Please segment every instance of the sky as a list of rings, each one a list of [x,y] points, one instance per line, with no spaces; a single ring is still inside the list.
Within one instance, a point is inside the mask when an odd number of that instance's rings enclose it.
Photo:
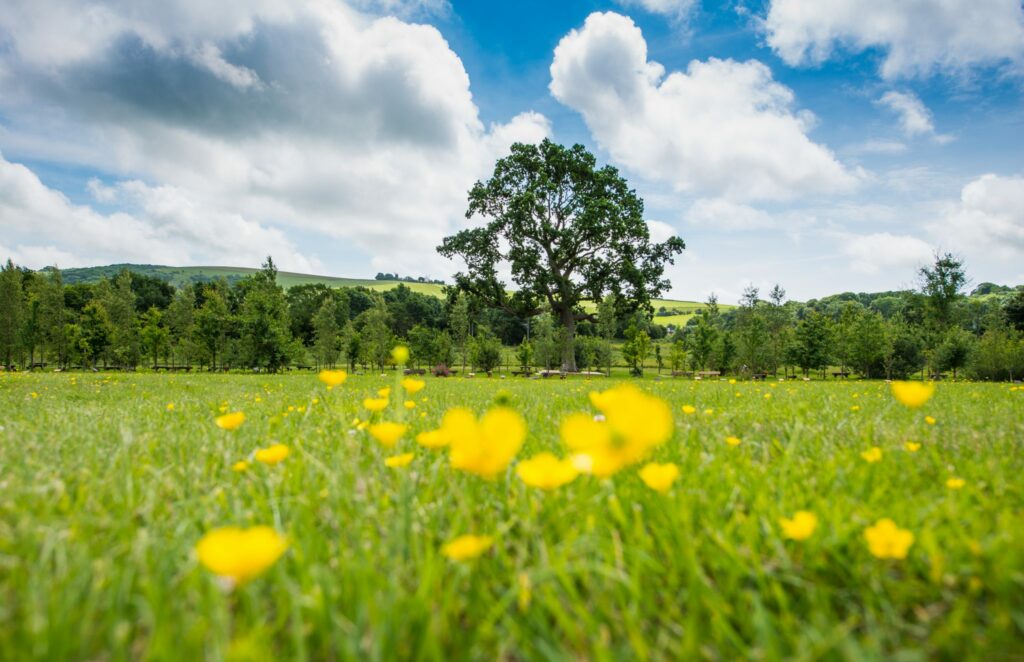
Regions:
[[[1024,284],[1024,8],[1019,0],[739,0],[714,3],[695,0],[304,0],[0,0],[0,257],[32,268],[120,263],[258,266],[269,253],[283,270],[358,278],[384,272],[445,278],[460,268],[434,251],[444,236],[485,221],[465,216],[467,192],[515,142],[581,143],[620,172],[643,198],[652,239],[681,236],[688,248],[667,270],[673,298],[735,302],[748,284],[765,291],[778,282],[798,301],[844,291],[876,291],[914,287],[916,270],[946,250],[962,257],[973,283]]]

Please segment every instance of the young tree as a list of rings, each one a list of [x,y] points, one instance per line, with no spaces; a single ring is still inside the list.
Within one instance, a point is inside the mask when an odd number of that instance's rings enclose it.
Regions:
[[[606,350],[600,352],[606,360],[605,364],[609,375],[611,374],[611,363],[613,354],[612,350],[612,341],[615,335],[617,329],[618,319],[616,297],[613,293],[609,293],[601,299],[598,305],[598,315],[597,324],[599,334],[606,346]]]
[[[154,365],[159,363],[159,354],[166,351],[169,343],[170,333],[167,327],[163,325],[164,314],[153,305],[141,318],[141,340],[146,352],[151,358]]]
[[[490,219],[486,226],[462,231],[445,239],[437,250],[446,257],[462,257],[469,271],[455,275],[456,285],[491,305],[521,317],[532,317],[548,309],[565,330],[562,351],[562,369],[576,371],[574,345],[577,321],[595,319],[594,313],[583,308],[585,301],[598,302],[609,292],[615,293],[632,309],[648,307],[650,299],[667,289],[670,283],[662,277],[665,265],[684,249],[684,242],[676,236],[659,245],[651,242],[640,199],[613,167],[596,168],[596,160],[581,144],[567,149],[546,139],[539,145],[513,144],[510,155],[498,161],[490,181],[477,183],[470,192],[467,218],[478,214]],[[517,289],[510,295],[505,284],[498,279],[499,264],[508,262]]]
[[[768,337],[767,366],[773,375],[777,374],[778,368],[785,360],[788,348],[792,338],[792,316],[785,304],[786,292],[780,285],[776,284],[770,292],[765,315]]]
[[[210,370],[216,370],[218,357],[226,351],[228,333],[232,320],[231,314],[220,288],[207,289],[205,301],[195,316],[195,333],[199,343],[209,361]]]
[[[687,354],[685,344],[681,338],[677,338],[671,345],[670,360],[671,371],[674,373],[682,371],[685,366],[687,358]]]
[[[25,302],[22,284],[23,274],[9,258],[7,262],[0,270],[0,356],[8,370],[13,367],[15,358],[20,350],[21,331],[25,314]]]
[[[185,365],[189,365],[193,354],[193,339],[195,328],[195,308],[196,300],[193,286],[186,286],[176,292],[165,314],[164,319],[169,331],[169,342],[172,348],[171,354],[172,364],[177,356],[185,360]]]
[[[141,357],[141,341],[139,319],[136,313],[136,295],[132,288],[132,274],[124,269],[114,278],[110,288],[103,292],[102,303],[107,312],[112,330],[110,341],[110,349],[115,365],[124,368],[134,368],[138,364]]]
[[[327,296],[312,319],[314,341],[313,350],[318,364],[324,366],[334,366],[338,359],[340,347],[339,338],[340,331],[338,323],[338,301],[333,297]]]
[[[385,300],[380,294],[376,293],[373,307],[362,313],[361,346],[362,355],[365,361],[383,371],[390,358],[394,343],[394,338],[390,326],[390,318]]]
[[[626,332],[626,341],[622,347],[622,354],[624,359],[631,368],[631,372],[634,376],[638,376],[642,377],[643,373],[644,364],[650,353],[651,345],[650,337],[647,332],[637,327],[636,323],[631,323]]]
[[[470,333],[470,317],[468,297],[464,292],[459,292],[456,297],[451,309],[449,317],[449,327],[452,331],[453,339],[458,348],[462,363],[463,374],[465,372],[467,359],[467,345]]]
[[[963,265],[963,260],[950,253],[936,254],[934,264],[929,267],[922,267],[919,271],[921,290],[927,299],[930,316],[936,328],[940,331],[947,329],[953,321],[954,306],[958,300],[962,298],[962,291],[968,281]]]
[[[245,289],[239,317],[241,348],[244,359],[249,366],[263,368],[274,373],[287,364],[293,352],[289,312],[283,289],[276,283],[277,269],[269,256],[258,272],[254,274]]]
[[[501,364],[502,344],[488,327],[481,325],[472,343],[472,362],[477,369],[490,375],[491,372]]]
[[[516,356],[519,363],[520,369],[523,372],[530,372],[533,358],[533,347],[532,343],[524,338],[516,352]]]
[[[956,379],[957,371],[967,365],[968,359],[974,344],[974,337],[966,331],[957,327],[953,327],[947,333],[943,341],[936,350],[936,362],[939,369],[944,371],[948,370],[952,371],[953,379]]]
[[[40,315],[41,337],[44,345],[60,367],[65,365],[67,351],[64,333],[67,317],[61,271],[55,267],[48,270],[46,275],[35,279],[36,295],[40,304]]]
[[[885,330],[884,321],[878,313],[866,312],[859,316],[852,329],[850,351],[850,362],[862,376],[869,378],[878,377],[883,368],[883,362],[886,355],[889,350],[887,346],[888,339]]]
[[[695,369],[704,371],[712,357],[718,338],[718,331],[712,323],[712,314],[706,308],[698,313],[696,326],[689,336],[691,361]]]
[[[805,377],[813,370],[822,370],[828,365],[831,340],[831,331],[829,323],[826,317],[816,311],[813,311],[797,324],[793,346],[793,358],[796,365],[802,369]]]

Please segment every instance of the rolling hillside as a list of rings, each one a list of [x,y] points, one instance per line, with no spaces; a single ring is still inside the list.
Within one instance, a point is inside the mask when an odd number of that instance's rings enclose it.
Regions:
[[[62,273],[65,283],[89,283],[115,276],[123,269],[165,280],[177,287],[224,277],[229,283],[239,280],[257,271],[253,268],[212,266],[176,267],[156,265],[117,264],[105,266],[64,269]],[[281,271],[278,275],[279,281],[284,288],[305,284],[320,283],[332,287],[355,287],[360,286],[380,291],[388,290],[402,284],[418,292],[442,297],[442,286],[435,283],[423,283],[392,280],[358,279],[295,273]],[[656,312],[665,310],[654,318],[655,322],[662,325],[683,325],[703,304],[698,302],[664,299],[655,299],[652,303]],[[734,306],[719,304],[724,311]]]

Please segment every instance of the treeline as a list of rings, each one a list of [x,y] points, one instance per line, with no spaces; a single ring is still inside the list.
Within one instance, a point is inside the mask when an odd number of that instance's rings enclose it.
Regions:
[[[520,371],[560,368],[566,341],[564,328],[548,314],[521,320],[450,288],[446,299],[418,293],[403,285],[381,292],[362,287],[334,289],[322,284],[304,284],[285,290],[277,283],[277,270],[269,258],[260,271],[233,282],[221,279],[175,287],[160,278],[124,270],[97,283],[65,283],[55,267],[36,272],[7,263],[0,272],[0,362],[11,367],[112,367],[132,369],[140,365],[276,371],[288,366],[386,368],[396,342],[409,346],[412,364],[443,374],[454,367],[489,372],[502,365],[516,365]],[[572,347],[579,369],[607,370],[625,364],[636,375],[651,367],[676,372],[714,371],[745,376],[831,372],[877,378],[904,378],[917,372],[967,374],[976,379],[1018,379],[1024,372],[1024,287],[1013,289],[982,284],[985,296],[963,296],[966,279],[959,261],[945,255],[922,271],[919,291],[837,295],[803,303],[789,301],[778,285],[763,300],[757,290],[749,287],[736,309],[720,310],[713,296],[682,328],[660,326],[650,311],[619,315],[615,300],[606,296],[590,319],[580,322]]]
[[[838,375],[853,373],[869,378],[906,378],[915,373],[960,375],[964,371],[972,378],[986,380],[1020,379],[1024,374],[1024,286],[1013,289],[984,283],[969,298],[962,293],[967,281],[962,262],[947,253],[919,272],[919,290],[868,294],[846,293],[804,303],[786,301],[784,290],[777,285],[764,300],[756,288],[747,288],[737,308],[720,314],[713,300],[671,337],[672,368],[773,375],[793,369],[806,375],[830,370]]]

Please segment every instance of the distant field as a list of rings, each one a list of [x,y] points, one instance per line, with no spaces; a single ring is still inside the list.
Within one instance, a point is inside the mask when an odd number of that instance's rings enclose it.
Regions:
[[[192,283],[220,278],[226,279],[230,282],[250,275],[259,270],[250,268],[211,266],[177,267],[126,264],[62,270],[65,283],[86,282],[95,282],[105,277],[113,277],[124,268],[147,275],[162,278],[179,287]],[[389,290],[402,284],[417,292],[442,298],[442,286],[438,284],[385,280],[347,278],[283,272],[278,272],[278,281],[285,288],[307,284],[322,284],[332,287],[365,287],[379,291]],[[704,304],[699,302],[665,299],[656,299],[651,302],[656,312],[662,307],[675,314],[664,316],[655,316],[654,322],[664,326],[672,325],[683,326]],[[719,304],[723,310],[732,309],[731,305]]]

